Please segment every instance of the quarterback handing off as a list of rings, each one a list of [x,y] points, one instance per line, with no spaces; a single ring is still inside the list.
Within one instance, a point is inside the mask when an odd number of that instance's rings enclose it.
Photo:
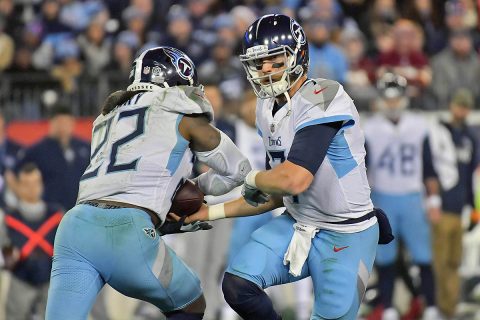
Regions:
[[[355,319],[373,264],[380,233],[380,243],[391,241],[388,222],[381,210],[375,210],[371,201],[364,160],[365,156],[364,137],[359,124],[359,116],[353,102],[338,82],[324,79],[307,79],[309,60],[308,44],[302,27],[294,20],[284,15],[267,15],[258,19],[247,29],[243,41],[243,53],[240,57],[250,82],[257,96],[256,119],[258,130],[263,139],[267,155],[267,171],[251,171],[247,176],[243,188],[243,198],[210,207],[204,206],[186,221],[198,221],[258,214],[285,205],[286,212],[253,233],[249,241],[238,253],[226,271],[222,286],[226,301],[243,319],[280,319],[263,289],[272,286],[292,282],[310,276],[313,282],[315,301],[311,319]]]
[[[127,90],[113,93],[105,102],[101,115],[95,120],[93,128],[91,162],[81,179],[77,205],[64,216],[56,235],[46,320],[85,320],[98,293],[106,282],[123,294],[152,303],[165,313],[168,319],[183,320],[203,319],[205,303],[198,278],[162,240],[158,231],[181,232],[194,231],[208,227],[203,222],[187,225],[173,223],[179,229],[165,228],[167,215],[176,189],[191,174],[193,154],[212,169],[198,178],[198,185],[205,194],[223,194],[240,185],[251,168],[249,163],[228,137],[210,125],[213,110],[197,81],[196,69],[190,58],[180,51],[170,47],[158,47],[145,51],[134,61]]]

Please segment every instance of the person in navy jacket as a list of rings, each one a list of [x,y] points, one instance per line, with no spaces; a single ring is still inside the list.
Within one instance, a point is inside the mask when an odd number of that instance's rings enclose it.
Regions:
[[[17,320],[29,319],[33,311],[44,319],[50,274],[52,265],[53,245],[57,228],[63,216],[63,212],[58,205],[46,202],[41,199],[43,188],[42,176],[38,167],[32,163],[26,163],[19,169],[16,192],[19,200],[15,208],[4,207],[4,225],[6,229],[9,243],[1,249],[5,260],[5,268],[9,269],[11,273],[10,287],[8,293],[6,307],[6,319]]]
[[[90,154],[90,147],[88,143],[73,136],[73,132],[75,125],[75,120],[69,108],[59,104],[52,109],[51,116],[49,123],[49,132],[47,136],[39,142],[27,149],[21,155],[17,167],[18,168],[29,162],[35,163],[38,167],[42,174],[45,187],[44,200],[48,202],[60,203],[64,209],[68,210],[75,205],[77,196],[80,178],[83,174],[89,162]]]

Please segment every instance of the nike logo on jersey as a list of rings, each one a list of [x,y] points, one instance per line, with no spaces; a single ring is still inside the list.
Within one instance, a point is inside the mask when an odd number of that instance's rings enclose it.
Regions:
[[[350,246],[338,247],[334,246],[333,250],[335,251],[333,252],[338,252],[343,250],[349,247]]]
[[[318,94],[325,90],[327,88],[329,88],[327,87],[329,86],[325,87],[318,90],[315,89],[314,92],[314,94]]]

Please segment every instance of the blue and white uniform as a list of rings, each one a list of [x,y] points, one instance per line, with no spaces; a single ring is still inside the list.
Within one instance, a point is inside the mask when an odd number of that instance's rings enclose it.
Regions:
[[[396,124],[381,114],[377,114],[366,121],[364,127],[368,153],[368,174],[372,189],[372,200],[375,205],[384,209],[389,218],[393,233],[397,239],[399,235],[408,248],[414,263],[423,264],[431,263],[431,249],[429,223],[426,214],[423,201],[424,187],[424,178],[432,174],[433,167],[428,140],[428,127],[426,121],[420,116],[405,111]],[[378,248],[376,263],[381,266],[394,263],[397,253],[398,240],[394,240],[389,244]]]
[[[379,235],[376,216],[369,216],[373,209],[364,161],[365,155],[363,132],[360,128],[358,113],[353,102],[340,84],[330,79],[307,80],[291,99],[291,104],[286,104],[272,116],[275,99],[259,99],[257,103],[256,120],[272,168],[291,157],[290,150],[295,137],[302,129],[317,125],[332,123],[341,123],[341,127],[329,145],[326,156],[314,176],[311,186],[300,195],[284,197],[286,212],[254,232],[250,240],[234,258],[227,271],[255,283],[262,288],[296,281],[311,275],[313,281],[315,297],[312,319],[352,319],[356,314],[372,269]],[[288,265],[284,265],[284,258],[294,235],[299,227],[313,228],[314,232],[309,240],[311,245],[298,277],[291,274]],[[304,146],[304,153],[317,147],[314,142]]]
[[[91,161],[81,180],[77,206],[68,212],[62,221],[56,236],[47,315],[48,320],[67,319],[76,320],[85,319],[98,293],[106,282],[115,289],[125,295],[150,302],[165,312],[181,309],[198,298],[202,293],[198,278],[163,241],[157,233],[149,215],[143,210],[132,208],[109,208],[81,203],[90,200],[107,200],[131,204],[149,209],[157,214],[164,221],[177,186],[192,173],[192,153],[189,148],[189,142],[179,134],[178,125],[184,114],[212,114],[211,106],[197,87],[177,86],[138,94],[106,115],[101,115],[95,120],[93,129]]]

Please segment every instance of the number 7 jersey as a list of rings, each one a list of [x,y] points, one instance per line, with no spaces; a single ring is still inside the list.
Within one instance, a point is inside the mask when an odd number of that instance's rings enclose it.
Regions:
[[[77,202],[88,200],[99,199],[123,202],[147,208],[157,213],[163,221],[168,212],[174,192],[182,180],[191,175],[193,154],[189,148],[189,142],[178,132],[178,126],[184,114],[205,113],[211,117],[212,111],[210,103],[204,98],[202,91],[191,87],[173,87],[152,92],[139,93],[106,115],[101,115],[94,121],[92,135],[91,161],[80,181],[79,193]]]
[[[308,126],[341,121],[343,125],[329,146],[327,154],[315,175],[312,183],[307,190],[296,196],[286,196],[283,200],[288,212],[298,222],[324,229],[332,230],[340,232],[355,232],[364,230],[377,222],[375,218],[354,224],[339,224],[339,222],[352,218],[358,218],[373,210],[364,161],[365,156],[364,137],[359,124],[359,116],[352,100],[337,81],[322,79],[313,79],[306,81],[291,99],[291,110],[287,103],[272,116],[272,110],[274,103],[274,99],[258,99],[256,113],[257,127],[262,138],[269,158],[269,163],[272,168],[278,165],[287,159],[296,132]],[[317,147],[313,144],[304,150],[307,154],[310,148]]]

